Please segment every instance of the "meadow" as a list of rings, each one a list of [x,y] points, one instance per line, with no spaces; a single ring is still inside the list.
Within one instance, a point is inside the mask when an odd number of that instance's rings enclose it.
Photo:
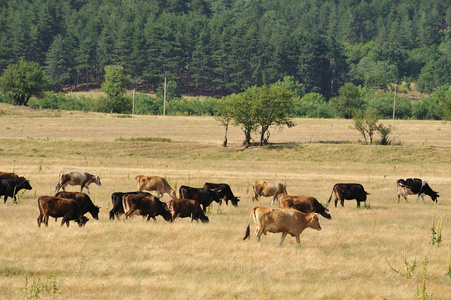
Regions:
[[[227,148],[222,147],[224,129],[211,117],[128,116],[109,114],[28,109],[0,103],[0,170],[25,175],[34,189],[20,193],[17,205],[10,200],[0,206],[0,296],[5,299],[32,298],[37,295],[44,299],[232,299],[449,299],[451,292],[451,202],[451,127],[449,123],[438,121],[382,121],[393,126],[393,146],[364,145],[358,132],[351,128],[352,121],[340,119],[296,119],[297,127],[271,130],[270,144],[263,147],[242,148],[243,134],[239,128],[229,128]],[[268,233],[257,245],[252,221],[250,240],[242,241],[251,208],[256,205],[270,206],[271,198],[262,198],[260,203],[252,202],[252,183],[254,179],[276,180],[286,183],[289,194],[314,196],[325,205],[336,182],[359,182],[370,193],[365,207],[357,209],[355,200],[345,201],[344,208],[330,203],[331,220],[320,217],[322,231],[304,230],[299,249],[293,237],[288,236],[281,248],[277,247],[281,235]],[[165,176],[175,190],[182,185],[203,186],[204,182],[227,182],[240,200],[238,207],[214,204],[208,212],[209,224],[182,219],[167,224],[162,217],[148,223],[137,215],[127,223],[122,220],[108,220],[112,192],[137,190],[134,178],[137,174]],[[72,222],[68,228],[50,220],[48,227],[37,228],[37,197],[44,195],[53,195],[60,171],[67,169],[100,174],[102,186],[90,185],[91,198],[100,208],[100,220],[90,220],[83,229]],[[396,179],[420,176],[441,196],[435,205],[427,195],[425,203],[409,195],[409,203],[397,200]],[[432,245],[434,228],[441,224],[441,245]],[[79,187],[68,187],[69,191],[78,191]],[[166,194],[161,200],[170,201]]]

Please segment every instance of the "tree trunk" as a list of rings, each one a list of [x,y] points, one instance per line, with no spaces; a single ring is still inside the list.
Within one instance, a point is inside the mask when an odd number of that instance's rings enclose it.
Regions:
[[[223,144],[224,147],[227,147],[227,138],[228,126],[228,122],[225,126],[225,136]]]

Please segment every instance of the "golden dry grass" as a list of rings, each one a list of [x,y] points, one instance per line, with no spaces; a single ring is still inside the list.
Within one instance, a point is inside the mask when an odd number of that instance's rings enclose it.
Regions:
[[[228,136],[230,148],[221,147],[224,131],[211,117],[186,117],[136,116],[128,118],[105,114],[32,110],[0,104],[0,171],[14,171],[29,178],[34,190],[23,193],[17,205],[9,201],[0,207],[0,293],[6,300],[24,297],[25,277],[28,273],[28,288],[38,279],[48,284],[47,275],[54,274],[58,284],[58,299],[151,299],[174,298],[178,299],[221,298],[255,299],[259,298],[366,299],[414,299],[422,280],[421,263],[427,257],[426,292],[436,299],[447,299],[451,293],[451,283],[446,277],[451,229],[451,207],[448,196],[451,192],[451,128],[449,123],[434,121],[385,121],[396,127],[392,137],[400,144],[396,146],[366,146],[356,142],[361,138],[348,120],[297,119],[297,127],[282,130],[272,129],[270,146],[243,150],[240,144],[243,137],[239,128],[232,128]],[[288,237],[279,249],[280,234],[267,234],[259,246],[253,233],[250,240],[242,241],[252,205],[251,192],[253,179],[279,180],[285,182],[289,193],[315,196],[322,203],[327,202],[334,182],[361,182],[371,194],[367,201],[372,209],[356,209],[355,201],[346,201],[344,207],[331,207],[332,220],[320,219],[323,230],[319,232],[308,229],[301,235],[301,249],[296,247],[294,238]],[[214,204],[209,215],[210,223],[205,225],[182,218],[168,224],[160,217],[148,223],[136,216],[128,223],[108,220],[111,192],[136,190],[134,178],[138,174],[166,176],[175,189],[181,185],[202,186],[205,181],[229,183],[241,200],[238,207]],[[36,221],[38,214],[36,201],[39,196],[53,194],[59,172],[63,169],[77,169],[101,174],[102,187],[91,185],[91,199],[101,207],[100,220],[90,220],[84,228],[79,228],[73,223],[67,228],[51,221],[48,228],[38,228]],[[417,196],[409,196],[410,203],[397,203],[395,181],[404,177],[422,177],[441,195],[437,206],[426,196],[426,204],[415,202]],[[440,247],[429,245],[434,212],[437,220],[443,214],[443,241]],[[388,264],[403,271],[405,254],[409,264],[416,259],[417,265],[411,280],[394,273]],[[133,137],[169,138],[172,142],[128,141]],[[262,205],[269,205],[270,198],[262,198]],[[44,291],[40,296],[51,298]]]

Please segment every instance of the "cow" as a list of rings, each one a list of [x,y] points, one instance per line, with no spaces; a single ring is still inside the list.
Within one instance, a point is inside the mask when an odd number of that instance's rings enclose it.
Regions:
[[[206,208],[214,201],[218,203],[220,203],[221,202],[218,195],[218,192],[207,188],[196,188],[183,185],[179,188],[179,193],[180,199],[190,199],[198,201],[202,207],[204,213],[206,212]]]
[[[152,217],[155,221],[156,216],[160,215],[167,221],[172,221],[172,215],[168,209],[167,204],[161,201],[157,197],[153,195],[135,194],[127,194],[122,198],[123,203],[125,219],[126,223],[128,218],[136,212],[143,216],[147,216],[147,220],[148,222]]]
[[[54,192],[58,192],[62,188],[64,192],[67,185],[75,186],[76,184],[81,186],[80,192],[83,192],[83,188],[87,188],[88,194],[90,193],[89,186],[92,183],[94,183],[101,187],[100,177],[95,175],[90,174],[86,172],[70,171],[61,171],[59,174],[59,181]]]
[[[240,197],[235,197],[229,185],[224,183],[205,183],[203,188],[207,188],[216,191],[218,194],[219,199],[224,199],[226,203],[227,206],[228,204],[229,199],[230,200],[233,206],[238,206],[239,198]]]
[[[337,183],[333,187],[331,195],[328,201],[329,204],[334,193],[335,195],[335,207],[337,207],[338,200],[340,200],[341,205],[344,206],[344,200],[348,200],[355,199],[357,202],[357,208],[361,207],[360,206],[360,202],[365,202],[369,193],[366,192],[361,184],[353,183]]]
[[[149,193],[145,192],[114,192],[111,196],[112,206],[113,206],[109,213],[109,216],[110,220],[114,220],[115,217],[118,218],[118,216],[124,214],[123,202],[122,201],[123,196],[130,194],[139,194],[150,195]]]
[[[23,189],[27,190],[31,190],[32,188],[28,180],[25,179],[21,180],[15,180],[4,179],[0,180],[0,196],[4,196],[4,203],[6,203],[8,197],[12,197],[14,202],[17,202],[16,195],[19,191]]]
[[[162,198],[164,193],[165,193],[169,194],[172,198],[172,199],[176,198],[176,194],[175,190],[171,188],[168,182],[165,178],[158,176],[150,176],[138,175],[134,178],[137,182],[138,186],[138,191],[142,192],[143,191],[145,190],[150,191],[157,191],[157,196],[158,198]]]
[[[253,187],[254,195],[252,198],[252,201],[256,200],[258,201],[259,196],[269,197],[273,197],[271,204],[272,205],[277,198],[279,194],[287,194],[286,186],[283,184],[279,182],[271,182],[259,180],[255,180],[253,183]],[[280,202],[279,205],[280,207]]]
[[[406,202],[408,202],[407,195],[412,195],[419,194],[416,201],[417,203],[421,195],[424,204],[425,203],[424,194],[430,196],[433,201],[437,203],[437,198],[439,197],[438,192],[433,191],[430,187],[426,181],[418,178],[408,178],[406,179],[401,179],[397,180],[398,198],[398,204],[400,201],[400,196],[403,196]]]
[[[1,179],[18,180],[24,180],[25,178],[14,173],[2,172],[0,172],[0,181]]]
[[[74,220],[80,227],[84,226],[89,219],[83,215],[79,205],[75,200],[51,196],[42,196],[38,198],[38,205],[40,214],[37,219],[38,227],[41,227],[41,223],[44,222],[45,226],[48,227],[48,220],[50,216],[56,218],[62,217],[61,227],[66,223],[67,227],[69,227],[69,221]]]
[[[198,201],[190,199],[173,199],[169,201],[168,206],[172,216],[173,220],[177,218],[182,218],[189,217],[193,220],[199,221],[199,219],[204,223],[208,223],[209,219],[204,213],[200,206],[200,204]]]
[[[261,243],[261,235],[270,232],[275,233],[282,232],[282,234],[279,246],[280,247],[288,234],[295,237],[298,245],[300,248],[300,235],[305,229],[309,227],[317,230],[321,230],[321,228],[318,217],[315,213],[307,214],[291,208],[286,209],[284,208],[260,207],[253,207],[251,210],[249,220],[243,240],[246,240],[249,236],[251,219],[253,219],[256,227],[257,242]]]
[[[55,197],[57,197],[76,200],[79,205],[82,212],[82,214],[86,214],[88,212],[91,214],[94,219],[98,220],[99,218],[98,214],[99,214],[100,207],[94,205],[92,201],[88,195],[84,193],[74,192],[67,192],[64,191],[56,193]]]
[[[280,194],[278,198],[279,203],[280,203],[282,208],[292,208],[300,211],[306,213],[310,213],[314,212],[319,214],[328,219],[332,219],[328,209],[323,206],[316,198],[309,196],[295,196],[283,194]]]

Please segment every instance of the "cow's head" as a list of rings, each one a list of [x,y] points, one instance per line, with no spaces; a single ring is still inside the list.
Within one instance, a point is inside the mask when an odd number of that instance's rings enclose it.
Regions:
[[[24,179],[19,185],[17,188],[29,190],[33,189],[32,188],[28,180]]]
[[[222,201],[219,197],[219,193],[220,195],[221,190],[212,190],[208,189],[209,193],[214,201],[220,204]]]
[[[162,209],[160,213],[160,214],[166,221],[171,222],[173,221],[173,217],[171,212],[167,204],[168,203],[162,202],[161,201],[162,205]],[[171,206],[171,203],[170,204]],[[172,209],[172,206],[171,207]]]
[[[101,186],[100,176],[95,176],[95,178],[94,183],[98,185],[99,186]]]
[[[318,231],[322,229],[319,222],[319,219],[316,213],[312,213],[306,216],[307,226],[308,227],[318,230]]]
[[[85,225],[89,220],[90,219],[86,217],[83,215],[78,218],[74,220],[77,224],[78,222],[78,226],[81,227],[85,226]]]
[[[437,202],[437,198],[439,197],[438,192],[432,191],[431,189],[431,193],[430,191],[429,195],[434,202]]]
[[[99,215],[98,217],[100,208],[101,207],[95,206],[94,207],[90,212],[93,217],[95,220],[99,220]]]
[[[172,189],[170,192],[170,197],[171,195],[172,199],[175,199],[176,197],[176,191]]]
[[[325,218],[330,219],[331,219],[331,217],[330,212],[328,208],[325,208],[324,213],[322,214]]]
[[[232,205],[236,207],[238,206],[238,202],[240,201],[239,197],[235,197],[231,199]]]

